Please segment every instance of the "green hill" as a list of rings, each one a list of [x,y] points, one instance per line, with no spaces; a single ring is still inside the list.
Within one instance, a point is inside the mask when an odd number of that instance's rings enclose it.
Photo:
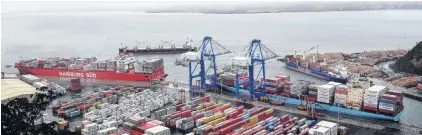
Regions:
[[[400,58],[399,59],[392,67],[396,72],[403,72],[415,74],[422,75],[422,41],[418,43],[417,44],[414,48],[413,48],[404,56]]]

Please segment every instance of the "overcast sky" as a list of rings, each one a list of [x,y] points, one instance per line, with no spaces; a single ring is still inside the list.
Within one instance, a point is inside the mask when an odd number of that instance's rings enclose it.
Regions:
[[[263,2],[243,2],[239,1],[225,2],[220,2],[216,1],[212,2],[194,2],[190,1],[184,2],[145,2],[147,1],[142,2],[138,1],[138,2],[133,1],[123,2],[115,2],[107,1],[103,2],[95,1],[88,2],[76,1],[63,1],[55,2],[51,1],[41,2],[19,2],[7,1],[2,3],[2,13],[28,12],[41,12],[56,11],[93,10],[102,10],[106,9],[111,10],[120,10],[124,9],[129,10],[133,10],[154,9],[171,8],[176,7],[174,8],[197,6],[195,7],[201,6],[205,6],[209,7],[216,6],[232,6],[237,5],[235,6],[249,5],[259,3]],[[291,1],[282,1],[280,2],[291,3]],[[269,3],[268,1],[263,3]]]

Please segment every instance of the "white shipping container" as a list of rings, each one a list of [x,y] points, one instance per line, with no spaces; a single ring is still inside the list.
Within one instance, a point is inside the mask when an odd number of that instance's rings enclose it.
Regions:
[[[199,53],[193,52],[187,52],[181,55],[181,59],[183,59],[189,61],[197,61],[201,58],[200,57]]]
[[[247,57],[239,57],[235,56],[237,57],[231,58],[231,64],[237,66],[244,67],[248,67],[250,64],[250,59]]]
[[[147,129],[146,131],[145,129],[145,135],[170,135],[171,133],[170,134],[170,129],[166,127],[162,126],[155,126],[155,127]]]
[[[316,135],[316,131],[315,133],[316,128],[312,128],[308,130],[308,134],[311,135]]]
[[[330,135],[330,133],[331,133],[329,128],[323,127],[319,127],[314,130],[315,134],[313,135]]]
[[[327,83],[327,85],[331,85],[335,86],[342,85],[341,83],[335,82],[330,81],[330,82]]]
[[[388,89],[386,86],[375,85],[365,90],[365,94],[368,94],[366,93],[371,94],[371,93],[373,94],[380,95],[385,93]]]
[[[329,134],[333,135],[337,135],[338,126],[337,123],[330,122],[326,121],[322,121],[316,124],[317,126],[329,128],[330,132]]]
[[[88,132],[94,132],[98,130],[99,129],[99,125],[96,123],[90,123],[92,124],[88,124],[84,126],[84,129],[87,129]]]

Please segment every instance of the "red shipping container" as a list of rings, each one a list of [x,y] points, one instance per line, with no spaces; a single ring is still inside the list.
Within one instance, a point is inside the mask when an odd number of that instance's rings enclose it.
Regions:
[[[184,118],[191,117],[191,110],[186,110],[188,111],[185,111],[181,113],[181,117]]]
[[[390,114],[394,114],[394,111],[389,110],[379,109],[379,112]]]
[[[299,135],[308,135],[309,133],[309,128],[307,128],[301,132],[300,133]]]
[[[145,118],[145,122],[148,122],[154,120],[150,118]]]
[[[152,125],[158,125],[165,126],[163,122],[157,120],[154,120],[147,122]]]
[[[204,117],[204,113],[199,113],[201,114],[196,114],[194,117],[195,122],[196,120],[201,118]]]
[[[175,114],[174,112],[170,118],[172,119],[176,118],[181,117],[182,113],[183,112],[175,112]]]
[[[309,101],[316,101],[317,99],[317,97],[315,96],[306,96],[308,97],[304,100]]]
[[[266,82],[278,83],[278,80],[280,79],[276,78],[266,78]],[[263,79],[263,78],[262,77],[262,79]]]
[[[335,93],[346,95],[348,94],[348,91],[346,90],[336,90]]]
[[[243,126],[241,125],[245,125],[247,122],[247,120],[242,120],[244,121],[240,121],[232,125],[229,125],[229,126],[222,129],[218,131],[219,135],[225,135],[232,132],[233,130],[234,129]]]
[[[253,130],[251,133],[252,135],[257,133],[263,130],[264,130],[266,129],[262,126],[258,125],[260,127],[256,130]]]
[[[130,133],[132,134],[130,135],[143,135],[143,133],[139,131],[133,130],[132,129]]]
[[[266,110],[266,109],[262,107],[262,108],[259,109],[252,112],[251,113],[250,117],[251,115],[251,117],[260,113]]]
[[[244,128],[240,130],[233,134],[239,134],[240,135],[245,132],[248,131],[253,128],[257,126],[258,126],[258,124],[254,124],[256,125],[248,126],[242,127]]]
[[[124,131],[120,131],[116,132],[109,135],[121,135],[125,133]]]
[[[402,97],[403,95],[403,91],[393,90],[388,90],[387,93],[393,95],[399,96]]]
[[[218,106],[216,105],[211,105],[213,106],[206,107],[204,110],[206,111],[214,109]]]
[[[178,104],[180,105],[176,105],[176,111],[180,111],[183,106],[185,106],[185,104]]]
[[[286,82],[285,81],[284,86],[289,86],[293,85],[293,82]]]
[[[393,101],[397,101],[398,99],[398,97],[396,95],[384,94],[380,97],[383,99],[392,100]]]
[[[123,131],[130,132],[131,132],[131,130],[126,128],[123,128]]]
[[[87,109],[91,106],[88,104],[83,105],[77,106],[78,109],[83,110],[89,110]]]
[[[265,112],[261,112],[263,113],[258,114],[258,121],[262,121],[266,119],[267,116]]]
[[[288,76],[282,75],[278,75],[274,77],[277,78],[284,80],[286,80],[290,77]]]
[[[292,129],[293,126],[289,126],[285,128],[283,130],[284,134],[285,133]]]
[[[274,135],[279,135],[283,134],[283,130],[282,129],[278,129],[274,131]]]
[[[146,130],[153,127],[158,126],[155,124],[151,124],[147,122],[147,123],[137,125],[135,129],[138,131],[143,132],[141,133],[145,133],[145,129]]]
[[[377,108],[375,107],[365,106],[364,105],[363,110],[370,111],[377,112]]]
[[[45,64],[45,61],[43,60],[38,60],[38,64]]]
[[[290,120],[292,124],[293,123],[296,123],[298,121],[298,117],[295,117]]]
[[[239,116],[240,113],[241,115],[241,112],[237,111],[235,111],[229,114],[229,119],[231,119],[235,118]]]
[[[236,110],[237,112],[242,113],[244,112],[244,106],[243,105],[236,108]]]
[[[267,93],[270,94],[276,94],[280,92],[275,88],[267,88]]]

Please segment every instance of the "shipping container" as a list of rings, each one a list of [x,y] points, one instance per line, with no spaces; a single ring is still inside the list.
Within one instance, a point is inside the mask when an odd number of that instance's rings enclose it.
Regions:
[[[146,130],[145,131],[145,135],[170,135],[171,133],[169,128],[162,126],[155,126],[157,127],[150,128]]]

